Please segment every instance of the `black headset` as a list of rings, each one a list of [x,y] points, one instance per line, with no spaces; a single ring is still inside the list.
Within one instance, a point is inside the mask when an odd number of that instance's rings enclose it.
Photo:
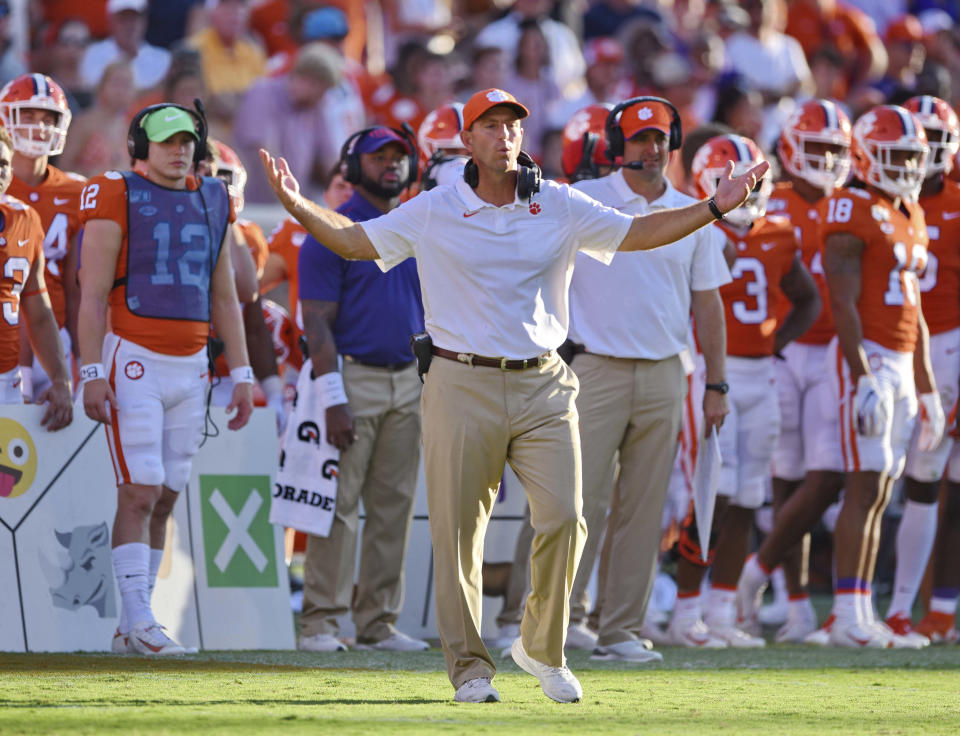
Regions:
[[[415,134],[409,124],[404,122],[400,129],[381,125],[365,128],[355,132],[348,137],[341,148],[340,157],[341,169],[343,177],[348,183],[356,185],[361,181],[361,171],[360,154],[355,151],[360,141],[369,134],[380,129],[387,129],[394,132],[408,143],[410,151],[407,157],[408,161],[408,177],[403,187],[408,187],[417,181],[418,173],[418,152]]]
[[[525,151],[520,151],[517,160],[518,167],[517,194],[520,199],[530,200],[534,194],[540,191],[542,175],[541,170],[534,160]],[[475,189],[479,184],[479,170],[473,158],[467,161],[464,170],[464,179],[468,185]]]
[[[599,178],[599,169],[597,164],[594,160],[594,153],[600,141],[599,136],[595,133],[588,131],[583,134],[582,140],[583,144],[581,158],[574,170],[569,177],[571,184],[583,180]]]
[[[208,131],[203,103],[198,99],[194,99],[195,111],[180,105],[166,102],[151,105],[139,111],[134,117],[129,126],[127,141],[127,150],[133,160],[144,160],[148,159],[149,140],[143,127],[143,123],[146,116],[158,110],[170,107],[184,111],[194,119],[196,132],[198,139],[195,146],[193,157],[193,163],[195,167],[207,158],[207,135]]]
[[[653,96],[638,96],[619,103],[609,112],[605,125],[607,148],[606,154],[609,160],[613,163],[617,157],[623,157],[625,141],[623,131],[620,125],[620,116],[625,109],[633,105],[644,102],[656,102],[667,106],[672,112],[669,137],[669,151],[680,149],[682,142],[682,128],[680,116],[675,106],[664,98]]]

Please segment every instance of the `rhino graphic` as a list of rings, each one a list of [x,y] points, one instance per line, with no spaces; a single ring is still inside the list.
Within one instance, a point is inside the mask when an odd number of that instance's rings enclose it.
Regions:
[[[115,596],[109,531],[106,522],[94,525],[80,526],[67,533],[54,531],[57,540],[63,549],[59,549],[60,564],[52,563],[41,555],[41,561],[51,585],[50,592],[55,606],[73,611],[87,605],[92,606],[101,618],[111,618],[117,615]]]

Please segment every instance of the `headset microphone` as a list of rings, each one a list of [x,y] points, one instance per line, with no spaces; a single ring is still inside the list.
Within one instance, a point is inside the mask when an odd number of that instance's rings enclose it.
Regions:
[[[622,163],[621,167],[634,170],[641,170],[645,168],[645,165],[643,161],[631,161],[631,162]]]

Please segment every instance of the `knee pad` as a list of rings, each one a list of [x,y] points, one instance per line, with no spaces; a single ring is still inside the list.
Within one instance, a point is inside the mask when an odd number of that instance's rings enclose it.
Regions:
[[[131,483],[143,485],[158,486],[163,484],[165,474],[163,465],[158,457],[148,453],[135,451],[126,455],[126,462]]]

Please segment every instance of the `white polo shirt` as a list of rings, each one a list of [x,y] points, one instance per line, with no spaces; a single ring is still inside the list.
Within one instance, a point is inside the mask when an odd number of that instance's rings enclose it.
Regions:
[[[687,335],[690,318],[691,292],[716,288],[732,280],[723,256],[724,235],[717,227],[705,227],[671,244],[649,251],[617,253],[610,266],[599,267],[588,259],[578,257],[570,291],[571,309],[570,337],[593,353],[615,357],[660,360],[680,353],[687,345]],[[669,185],[659,199],[648,205],[646,199],[632,190],[619,170],[605,177],[578,182],[575,186],[595,199],[628,214],[643,214],[652,210],[681,207],[697,201]]]
[[[491,357],[530,358],[558,347],[567,336],[569,286],[577,250],[582,250],[602,264],[609,263],[634,219],[602,204],[567,186],[546,179],[530,204],[517,198],[510,204],[498,207],[482,200],[462,178],[452,185],[443,185],[420,194],[380,217],[360,223],[380,257],[378,264],[385,271],[409,257],[416,257],[422,291],[426,328],[437,347]]]

